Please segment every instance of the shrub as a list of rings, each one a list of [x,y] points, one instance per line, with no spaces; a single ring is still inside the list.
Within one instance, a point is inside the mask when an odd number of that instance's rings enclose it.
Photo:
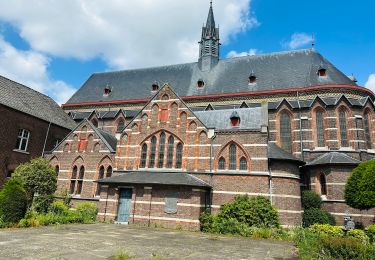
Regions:
[[[26,212],[27,204],[26,192],[23,187],[21,181],[17,180],[10,179],[5,183],[3,188],[0,193],[0,215],[2,222],[7,223],[16,223],[23,218]]]
[[[355,239],[358,240],[363,243],[368,243],[369,239],[369,237],[367,236],[365,231],[360,229],[352,229],[347,232],[347,236]]]
[[[54,200],[54,199],[53,195],[39,195],[35,197],[34,198],[32,206],[32,211],[35,211],[39,213],[47,213],[49,208],[49,207]]]
[[[227,220],[232,219],[236,219],[238,222],[243,223],[249,226],[264,227],[279,227],[279,221],[278,214],[276,210],[271,204],[267,198],[260,196],[252,198],[246,195],[239,195],[241,196],[236,196],[234,202],[223,204],[218,214],[218,218]]]
[[[205,211],[205,212],[201,214],[199,218],[200,222],[200,227],[201,231],[206,232],[214,232],[212,231],[214,220],[214,215],[211,214],[207,211]]]
[[[324,237],[320,239],[321,243],[321,258],[324,259],[367,259],[375,259],[375,247],[364,244],[356,239],[351,238],[335,237],[334,238],[330,237]]]
[[[85,203],[81,203],[77,204],[76,209],[76,214],[81,218],[84,223],[90,223],[95,221],[96,219],[97,214],[98,210],[96,205],[94,203],[88,202],[83,202]]]
[[[17,167],[14,172],[12,178],[15,179],[21,180],[27,195],[27,201],[28,209],[33,204],[34,194],[43,195],[52,195],[56,191],[57,185],[57,179],[55,171],[49,164],[49,161],[43,158],[36,158],[27,163],[22,164]]]
[[[61,201],[54,201],[49,207],[49,212],[56,215],[64,215],[64,216],[68,215],[69,211],[69,207],[63,202]]]
[[[337,237],[342,237],[344,236],[344,232],[341,227],[337,226],[333,226],[325,224],[314,224],[308,228],[309,231],[315,234],[326,236]]]
[[[312,191],[306,190],[304,191],[302,191],[301,197],[301,201],[303,209],[318,208],[320,208],[322,204],[322,201],[320,196],[316,193]]]
[[[369,225],[367,228],[367,235],[372,243],[375,243],[375,224],[371,224],[373,225]]]
[[[351,207],[363,210],[368,209],[375,207],[375,160],[371,160],[360,163],[358,167],[354,169],[345,186],[345,199],[347,204]]]
[[[309,208],[311,209],[306,209],[303,214],[303,225],[304,227],[308,227],[314,224],[324,224],[335,225],[336,223],[334,218],[331,214],[324,210],[315,208]]]

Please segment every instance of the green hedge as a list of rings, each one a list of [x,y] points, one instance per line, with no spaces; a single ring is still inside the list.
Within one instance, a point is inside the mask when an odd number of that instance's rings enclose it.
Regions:
[[[303,209],[318,208],[320,208],[322,204],[322,202],[321,198],[318,194],[314,192],[309,190],[304,190],[306,191],[302,191],[301,197],[301,201]]]
[[[334,225],[336,224],[335,219],[331,214],[326,211],[322,209],[316,208],[309,208],[311,209],[306,209],[303,214],[303,227],[308,227],[314,224],[325,224]]]
[[[371,224],[373,225],[369,225],[367,228],[367,232],[366,233],[372,243],[375,243],[375,224]]]
[[[16,223],[24,217],[26,210],[27,206],[27,202],[26,193],[24,189],[21,181],[17,180],[10,179],[4,184],[3,188],[0,192],[0,216],[2,224],[0,225],[4,225],[7,223]]]

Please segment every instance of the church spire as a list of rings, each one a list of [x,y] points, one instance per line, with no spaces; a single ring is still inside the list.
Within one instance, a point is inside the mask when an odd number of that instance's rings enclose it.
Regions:
[[[210,1],[210,6],[207,19],[205,26],[203,26],[202,31],[201,41],[199,42],[200,46],[199,63],[200,69],[203,71],[208,71],[212,69],[218,62],[219,58],[220,45],[219,40],[219,28],[216,28],[212,4],[212,1]]]

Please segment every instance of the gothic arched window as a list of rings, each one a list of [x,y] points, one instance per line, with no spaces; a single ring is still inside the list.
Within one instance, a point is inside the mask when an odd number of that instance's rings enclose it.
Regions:
[[[327,191],[326,182],[325,175],[323,174],[321,174],[319,178],[320,186],[321,195],[327,195]]]
[[[183,145],[180,143],[179,142],[176,148],[176,166],[174,167],[178,168],[181,168],[182,166],[182,155]]]
[[[290,117],[287,112],[282,112],[280,118],[280,140],[281,148],[289,152],[292,152],[292,148],[291,144],[292,140],[291,135],[291,121]]]
[[[112,167],[110,166],[108,166],[106,176],[106,178],[108,178],[112,176]]]
[[[125,123],[123,119],[121,119],[123,118],[119,119],[117,126],[117,132],[121,132],[124,128],[125,127]]]
[[[316,121],[317,145],[319,147],[323,147],[325,146],[324,129],[323,115],[322,111],[318,110],[316,113]]]
[[[99,170],[98,180],[103,179],[104,177],[104,166],[101,166]],[[99,182],[97,185],[96,196],[99,196],[101,191],[101,185]]]
[[[79,174],[79,178],[77,184],[77,194],[81,194],[82,190],[84,175],[84,170],[85,172],[84,166],[81,166],[80,169]]]
[[[149,168],[154,168],[155,164],[155,160],[156,144],[157,140],[155,136],[154,135],[151,139],[151,146],[150,153],[149,164]]]
[[[174,145],[174,137],[172,136],[171,135],[168,139],[167,162],[167,168],[172,168],[173,166],[173,161]]]
[[[140,168],[144,168],[146,167],[147,151],[147,145],[145,142],[142,146],[141,155],[141,159]]]
[[[165,144],[165,140],[166,136],[164,132],[163,131],[160,135],[159,145],[159,149],[158,164],[158,168],[163,168],[164,162],[164,156]]]
[[[340,130],[341,146],[343,147],[347,147],[349,146],[347,133],[347,129],[346,124],[347,124],[346,119],[346,114],[344,110],[341,110],[339,113],[339,124]]]
[[[240,162],[240,170],[247,170],[247,161],[245,157],[241,157]]]
[[[224,157],[220,157],[219,161],[218,162],[218,169],[220,170],[224,170],[225,168],[225,161]]]
[[[77,174],[78,170],[77,166],[74,166],[72,172],[70,186],[70,194],[73,194],[75,189],[75,186],[77,178]]]
[[[231,144],[229,147],[229,170],[235,170],[237,168],[236,161],[236,146],[235,144]]]
[[[363,116],[364,121],[362,122],[364,122],[365,138],[367,148],[370,149],[372,148],[371,134],[370,130],[370,126],[369,113],[365,113],[364,118]]]

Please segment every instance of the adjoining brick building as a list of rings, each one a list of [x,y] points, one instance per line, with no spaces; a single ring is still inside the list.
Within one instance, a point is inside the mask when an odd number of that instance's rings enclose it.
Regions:
[[[314,49],[292,51],[219,60],[219,30],[216,26],[211,5],[206,25],[202,28],[199,62],[153,68],[93,74],[63,107],[79,125],[48,157],[52,165],[60,167],[59,188],[69,190],[73,195],[74,201],[85,200],[96,201],[99,207],[99,217],[107,220],[111,219],[121,222],[172,225],[179,224],[197,228],[199,213],[208,208],[215,212],[224,203],[232,200],[237,194],[262,195],[268,197],[279,212],[282,224],[293,225],[301,223],[300,189],[312,189],[322,195],[324,206],[341,224],[347,211],[354,216],[355,220],[367,224],[374,220],[375,211],[356,211],[346,205],[343,196],[344,185],[352,170],[362,161],[371,159],[375,156],[374,113],[374,95],[371,91],[356,84],[355,78],[346,76]]]
[[[0,76],[0,113],[1,117],[0,138],[0,186],[4,183],[5,179],[10,176],[16,167],[20,164],[28,161],[33,158],[42,156],[44,151],[50,151],[77,125],[52,99],[38,92],[18,83],[4,77]]]

